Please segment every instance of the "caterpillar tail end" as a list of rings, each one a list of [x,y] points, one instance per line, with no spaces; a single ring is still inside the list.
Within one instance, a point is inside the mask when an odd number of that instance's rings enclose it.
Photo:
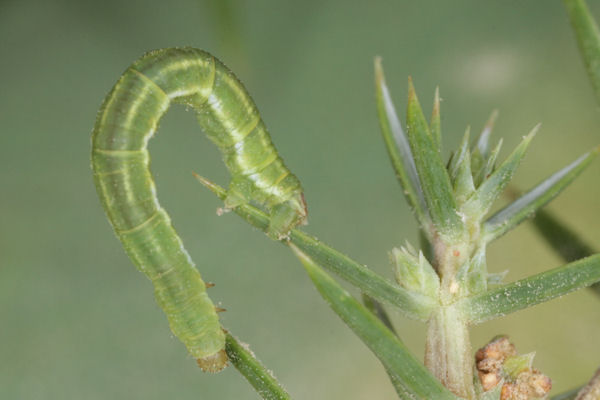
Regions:
[[[198,365],[202,370],[204,372],[217,373],[223,370],[228,364],[228,360],[227,355],[224,349],[223,349],[212,355],[202,358],[197,359],[196,361]]]

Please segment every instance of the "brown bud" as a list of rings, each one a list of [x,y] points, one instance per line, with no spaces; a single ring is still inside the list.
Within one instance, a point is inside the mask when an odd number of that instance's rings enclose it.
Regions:
[[[533,372],[529,378],[529,386],[531,389],[533,395],[537,397],[542,397],[550,391],[552,387],[552,383],[549,377],[534,369]]]
[[[499,373],[497,372],[491,372],[487,373],[479,371],[478,374],[482,387],[484,391],[488,391],[492,389],[499,383],[501,379]]]

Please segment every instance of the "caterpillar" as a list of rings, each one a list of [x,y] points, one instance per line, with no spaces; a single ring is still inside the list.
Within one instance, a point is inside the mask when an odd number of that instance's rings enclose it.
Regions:
[[[203,370],[217,372],[226,366],[225,337],[214,306],[206,292],[206,286],[171,223],[169,216],[158,202],[154,183],[149,167],[150,159],[146,145],[157,129],[160,120],[173,102],[195,109],[200,126],[221,151],[231,179],[225,202],[226,210],[253,201],[266,207],[272,218],[266,234],[275,239],[285,239],[292,228],[306,221],[307,211],[300,182],[286,167],[273,145],[268,132],[253,101],[242,84],[226,66],[207,52],[192,48],[169,48],[148,52],[127,68],[105,99],[98,113],[92,135],[92,150],[91,161],[96,189],[109,220],[128,255],[137,268],[152,281],[157,302],[166,314],[172,331],[184,344]]]

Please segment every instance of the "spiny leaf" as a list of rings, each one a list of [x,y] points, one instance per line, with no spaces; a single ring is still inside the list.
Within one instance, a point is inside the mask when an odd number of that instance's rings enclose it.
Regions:
[[[248,381],[262,398],[266,400],[287,400],[291,398],[267,368],[264,367],[261,363],[248,348],[229,333],[226,333],[226,351],[229,360],[235,367]]]
[[[362,294],[362,298],[364,306],[374,315],[392,332],[398,337],[397,333],[389,316],[383,305],[376,300],[371,297],[363,292]]]
[[[403,287],[408,290],[423,294],[436,300],[440,284],[439,277],[433,268],[426,259],[422,252],[419,252],[418,256],[413,255],[405,248],[400,249],[394,248],[391,253],[391,258],[397,282]]]
[[[575,33],[581,54],[585,64],[588,75],[592,83],[597,100],[600,102],[600,31],[584,0],[564,0],[565,5],[569,15],[571,23]]]
[[[464,162],[464,158],[468,156],[469,152],[470,132],[470,127],[467,127],[464,134],[460,145],[458,150],[453,153],[448,165],[447,169],[449,172],[452,183],[456,181],[460,165]]]
[[[493,110],[477,141],[477,148],[484,159],[488,158],[489,154],[489,139],[491,135],[495,122],[498,116],[498,110]]]
[[[460,148],[457,154],[456,165],[451,172],[451,177],[454,177],[453,182],[454,190],[456,201],[459,206],[463,204],[467,199],[471,197],[475,190],[471,168],[471,162],[468,144],[469,140],[469,128],[467,128]]]
[[[472,159],[472,170],[475,175],[479,175],[479,173],[484,166],[489,155],[489,151],[490,147],[489,141],[496,119],[498,115],[498,111],[494,110],[490,116],[478,138],[472,152],[471,161]]]
[[[386,373],[387,373],[394,388],[398,396],[401,400],[414,400],[414,398],[405,388],[402,384],[402,382],[401,378],[396,375],[398,374],[395,374],[387,369],[386,368]]]
[[[411,354],[405,345],[370,312],[356,300],[328,275],[306,254],[294,245],[289,245],[304,266],[309,276],[319,292],[333,310],[371,350],[379,359],[390,374],[408,393],[418,399],[458,399],[447,389],[426,369],[424,365]]]
[[[432,262],[430,261],[434,259],[434,250],[430,240],[429,239],[426,234],[421,228],[419,231],[419,244],[421,249],[427,260],[431,263]]]
[[[497,158],[503,143],[503,139],[500,139],[497,144],[491,152],[485,162],[485,164],[477,174],[478,175],[474,178],[475,186],[479,187],[483,181],[489,177],[494,171]]]
[[[439,87],[436,87],[432,112],[430,123],[430,129],[434,143],[436,147],[441,153],[441,125],[440,108],[440,104]]]
[[[483,228],[485,241],[488,242],[494,240],[519,224],[529,216],[549,202],[556,196],[578,176],[590,163],[595,157],[600,149],[596,148],[580,157],[539,184],[522,196],[496,213],[485,222]],[[572,261],[575,259],[571,258],[566,261]],[[548,235],[553,234],[550,230]]]
[[[385,144],[394,169],[397,177],[401,184],[408,202],[414,211],[421,225],[425,226],[429,226],[429,218],[427,212],[427,208],[421,187],[412,153],[409,144],[398,117],[388,89],[385,80],[383,69],[381,63],[381,58],[377,57],[375,60],[375,78],[377,107],[379,120]]]
[[[463,210],[469,215],[477,217],[481,217],[486,214],[489,209],[512,178],[524,155],[532,139],[541,125],[538,124],[528,135],[524,137],[522,141],[509,157],[498,167],[494,173],[479,186],[475,193],[464,205]]]
[[[494,273],[488,273],[487,276],[487,285],[498,285],[503,284],[505,278],[508,273],[508,270],[503,270],[505,271]]]
[[[442,162],[439,150],[435,144],[417,98],[411,79],[409,79],[409,88],[407,112],[407,134],[421,185],[431,220],[437,230],[445,240],[451,242],[462,235],[464,229],[462,221],[458,215],[450,181],[448,174]]]
[[[412,292],[392,283],[358,263],[309,235],[293,228],[289,236],[289,240],[321,265],[377,300],[395,306],[409,318],[425,321],[429,318],[434,305],[429,297]],[[269,216],[255,207],[244,203],[232,210],[253,226],[265,231],[269,225]],[[228,192],[221,187],[205,178],[195,175],[198,180],[223,201]]]
[[[473,257],[464,263],[458,270],[456,278],[459,283],[459,287],[465,291],[460,296],[466,296],[483,292],[487,289],[487,269],[485,253],[485,247],[481,246],[476,252]]]
[[[567,294],[578,289],[592,285],[600,280],[600,253],[586,258],[509,284],[463,300],[461,306],[472,323],[479,323],[511,313]]]

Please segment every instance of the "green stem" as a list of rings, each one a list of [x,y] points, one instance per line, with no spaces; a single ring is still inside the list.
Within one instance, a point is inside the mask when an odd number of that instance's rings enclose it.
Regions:
[[[459,269],[464,263],[469,261],[469,256],[472,252],[468,242],[459,242],[449,246],[441,240],[436,240],[433,247],[437,269],[441,279],[441,283],[437,308],[433,312],[431,317],[428,321],[425,358],[425,365],[442,383],[446,387],[456,395],[462,398],[471,400],[476,398],[473,381],[473,359],[469,337],[468,322],[463,310],[457,306],[457,301],[461,292],[456,276]]]
[[[465,399],[475,399],[473,384],[473,365],[469,335],[467,324],[459,309],[453,306],[446,306],[438,309],[432,316],[429,322],[427,336],[425,362],[428,369],[453,393]]]
[[[240,342],[228,332],[226,334],[226,350],[228,358],[235,367],[248,381],[262,398],[268,400],[289,400],[290,396],[281,386],[269,371],[261,363],[247,347]]]

